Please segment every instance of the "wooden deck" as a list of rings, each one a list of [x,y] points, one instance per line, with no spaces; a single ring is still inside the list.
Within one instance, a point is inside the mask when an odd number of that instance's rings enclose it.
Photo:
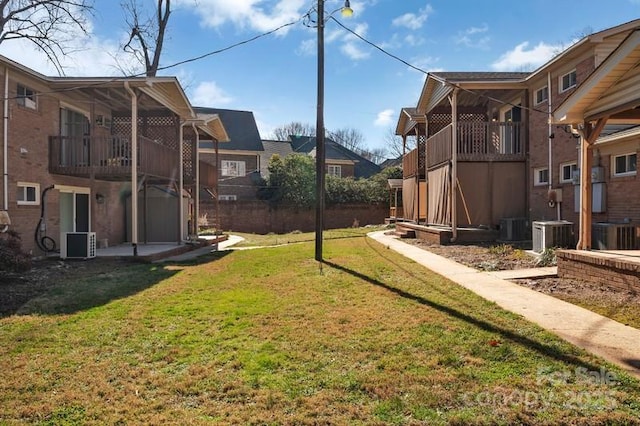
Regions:
[[[447,226],[425,225],[420,225],[408,222],[396,222],[396,230],[400,233],[415,233],[416,238],[422,240],[435,244],[443,245],[452,244],[451,240],[453,236],[452,228]],[[499,236],[499,232],[495,230],[476,228],[466,228],[460,227],[458,230],[458,237],[455,244],[463,244],[479,242],[485,242],[496,241]]]

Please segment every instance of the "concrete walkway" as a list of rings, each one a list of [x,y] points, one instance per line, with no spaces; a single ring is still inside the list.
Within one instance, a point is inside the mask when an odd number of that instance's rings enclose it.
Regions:
[[[443,276],[507,310],[521,315],[528,320],[535,323],[568,341],[621,367],[632,375],[640,378],[640,330],[622,324],[585,309],[545,294],[521,286],[504,279],[505,274],[481,272],[401,241],[393,236],[385,235],[385,230],[368,234],[369,237]]]

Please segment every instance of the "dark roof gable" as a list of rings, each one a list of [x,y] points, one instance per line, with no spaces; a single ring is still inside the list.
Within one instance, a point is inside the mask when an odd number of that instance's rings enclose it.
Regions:
[[[198,107],[194,107],[194,112],[202,114],[217,114],[222,122],[228,134],[230,141],[220,148],[227,150],[256,151],[263,151],[262,142],[253,113],[249,111],[244,111],[214,108]],[[201,147],[205,147],[205,143],[201,143]]]

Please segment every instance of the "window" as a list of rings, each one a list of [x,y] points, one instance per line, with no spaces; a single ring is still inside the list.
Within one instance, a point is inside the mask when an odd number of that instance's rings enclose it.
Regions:
[[[341,177],[341,166],[339,165],[328,165],[327,168],[328,166],[327,174],[331,176],[340,177]]]
[[[36,109],[37,107],[35,92],[31,89],[18,83],[17,88],[17,102],[18,104],[31,109]]]
[[[39,205],[40,203],[39,197],[40,191],[40,186],[36,183],[18,182],[17,187],[17,205]]]
[[[535,93],[535,102],[534,100],[535,105],[537,105],[547,101],[548,99],[548,86],[538,89]]]
[[[537,168],[535,169],[534,170],[534,184],[535,186],[539,186],[548,184],[549,180],[549,169],[547,168]]]
[[[578,169],[577,167],[577,163],[566,163],[560,165],[560,183],[573,183],[573,178],[576,173]]]
[[[221,160],[221,166],[222,176],[245,176],[246,174],[245,161],[239,161]]]
[[[220,201],[235,201],[237,200],[237,196],[235,195],[220,195],[219,198]]]
[[[614,172],[613,175],[616,176],[627,176],[636,174],[637,162],[637,153],[630,153],[628,154],[619,155],[613,157],[613,161],[612,168]]]
[[[577,81],[577,77],[576,70],[574,70],[564,75],[560,78],[560,93],[564,92],[576,86]]]

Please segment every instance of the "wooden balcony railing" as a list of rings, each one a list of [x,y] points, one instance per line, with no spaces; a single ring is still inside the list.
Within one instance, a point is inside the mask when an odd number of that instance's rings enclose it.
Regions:
[[[525,128],[523,123],[519,122],[459,122],[457,126],[457,157],[459,161],[525,161]],[[452,156],[452,126],[450,125],[445,128],[427,140],[427,167],[431,168],[451,160]]]
[[[131,145],[129,137],[115,135],[110,137],[67,137],[51,136],[49,142],[49,169],[51,173],[83,177],[93,176],[98,179],[115,180],[123,180],[131,177]],[[175,150],[144,137],[138,137],[138,173],[160,178],[170,179],[177,177],[179,166],[179,153]]]
[[[217,172],[216,167],[205,161],[199,161],[199,177],[200,185],[204,186],[208,188],[213,188],[216,186],[217,178]]]

